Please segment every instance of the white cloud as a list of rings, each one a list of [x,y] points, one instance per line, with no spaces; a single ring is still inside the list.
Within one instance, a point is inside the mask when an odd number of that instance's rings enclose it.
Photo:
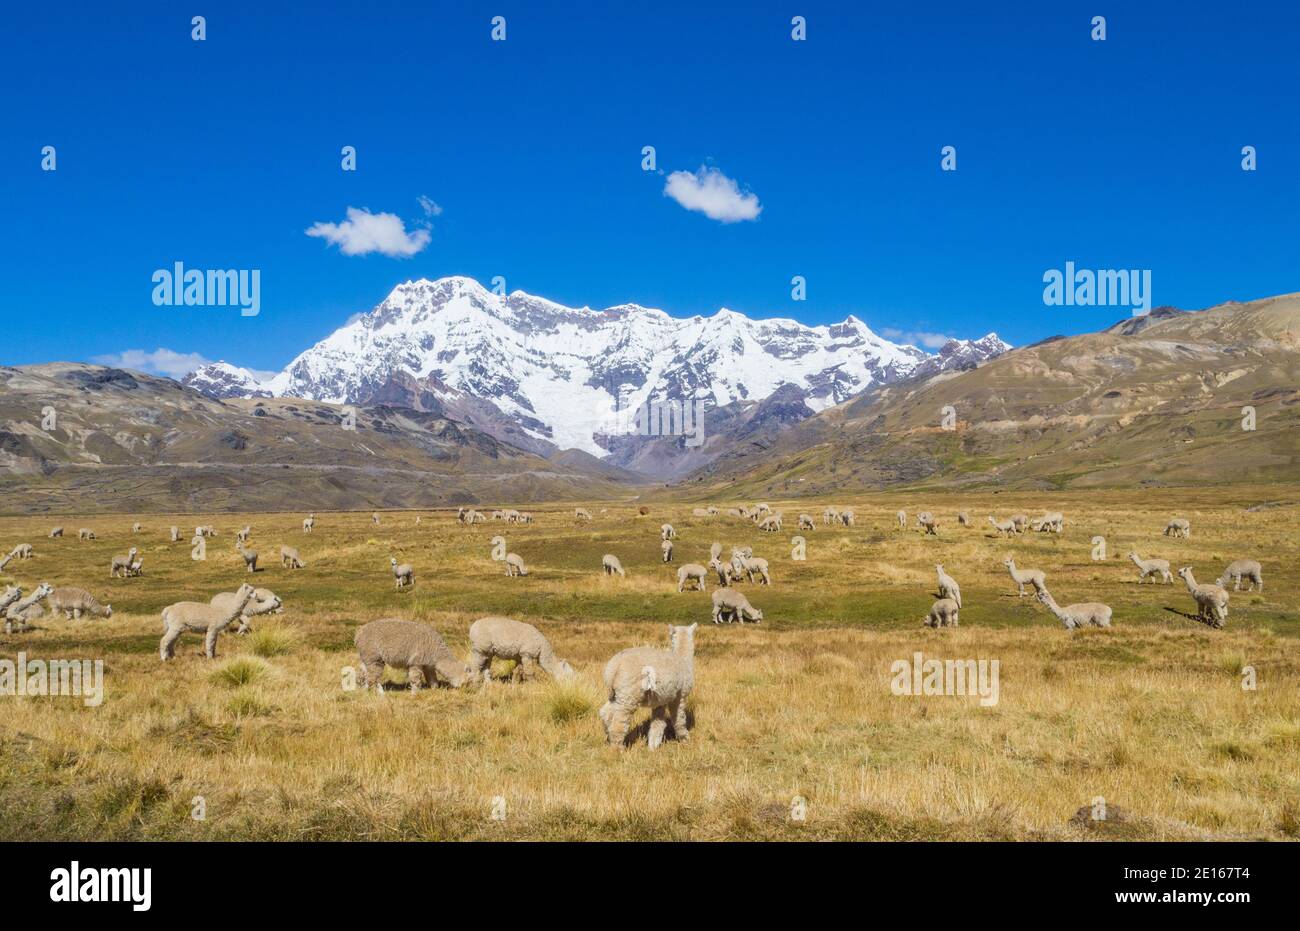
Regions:
[[[756,219],[762,209],[758,196],[748,191],[742,192],[736,181],[729,178],[716,168],[703,166],[696,172],[675,171],[668,176],[663,193],[688,210],[701,212],[712,219],[727,223]]]
[[[907,331],[891,327],[884,327],[881,332],[887,338],[896,342],[900,342],[930,349],[938,349],[954,338],[945,334],[920,331]]]
[[[353,256],[378,252],[389,257],[409,257],[423,250],[430,243],[431,235],[427,230],[419,229],[407,232],[401,219],[394,214],[386,213],[373,214],[363,208],[347,207],[347,220],[340,223],[318,222],[305,231],[308,236],[323,238],[340,249],[343,254]]]
[[[426,216],[430,217],[442,215],[443,210],[441,206],[425,195],[420,195],[417,199]]]
[[[209,360],[197,353],[180,353],[164,348],[159,348],[151,352],[139,349],[130,349],[117,353],[95,356],[90,360],[96,364],[131,369],[146,373],[163,375],[174,379],[178,379],[205,365],[210,364]]]

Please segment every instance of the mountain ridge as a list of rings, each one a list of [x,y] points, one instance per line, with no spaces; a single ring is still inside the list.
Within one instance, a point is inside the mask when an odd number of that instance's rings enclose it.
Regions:
[[[223,360],[186,375],[182,383],[211,397],[291,397],[351,404],[424,395],[476,418],[481,428],[526,447],[531,443],[540,454],[571,447],[605,458],[610,449],[596,438],[612,431],[620,412],[652,400],[703,399],[710,409],[766,398],[783,385],[797,385],[813,412],[841,403],[869,386],[901,379],[923,365],[938,371],[955,365],[976,364],[1011,347],[992,333],[978,340],[953,340],[936,355],[882,338],[852,313],[839,323],[809,326],[788,318],[755,319],[725,307],[710,316],[674,317],[659,309],[626,302],[600,310],[569,307],[520,290],[504,295],[490,291],[470,277],[454,276],[403,282],[370,312],[359,315],[301,353],[269,380]]]

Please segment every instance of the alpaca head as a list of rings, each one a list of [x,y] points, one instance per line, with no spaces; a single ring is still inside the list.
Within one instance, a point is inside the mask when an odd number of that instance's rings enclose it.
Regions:
[[[1192,567],[1188,566],[1179,568],[1177,574],[1186,581],[1190,582],[1192,574]]]
[[[694,653],[694,634],[699,624],[693,624],[689,626],[679,626],[669,625],[670,641],[671,649],[675,652],[681,652]]]

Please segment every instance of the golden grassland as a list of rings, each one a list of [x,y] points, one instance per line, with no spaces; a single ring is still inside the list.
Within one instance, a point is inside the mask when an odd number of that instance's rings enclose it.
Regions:
[[[734,517],[692,518],[692,505],[591,504],[593,523],[576,525],[571,505],[532,507],[536,524],[459,527],[450,512],[386,512],[377,527],[366,513],[318,513],[315,534],[301,534],[301,513],[0,518],[0,551],[30,541],[36,557],[10,563],[0,583],[81,585],[115,608],[112,619],[38,618],[34,630],[0,637],[0,658],[103,659],[106,700],[96,708],[69,697],[0,697],[0,837],[8,839],[1285,839],[1300,836],[1300,614],[1296,487],[1088,492],[881,494],[834,501],[770,502],[785,512],[786,531],[768,536]],[[356,625],[390,615],[430,622],[462,656],[470,621],[494,612],[536,623],[579,672],[573,683],[499,681],[466,690],[360,692],[343,688]],[[692,736],[650,752],[643,741],[622,752],[605,746],[597,710],[605,659],[626,646],[667,643],[667,625],[699,621]],[[217,661],[203,659],[199,635],[185,635],[171,664],[158,661],[161,607],[231,589],[247,579],[232,542],[246,522],[264,568],[252,579],[283,597],[284,615],[256,619],[251,636],[222,635]],[[711,625],[708,594],[676,592],[676,565],[706,562],[709,542],[751,545],[772,563],[773,587],[741,586],[766,619],[761,625]],[[1264,593],[1233,593],[1227,629],[1216,632],[1189,618],[1195,607],[1182,584],[1139,586],[1126,554],[1132,547],[1213,581],[1230,559],[1253,557],[1264,563]],[[998,660],[1000,701],[986,708],[973,696],[895,696],[891,664],[919,652],[933,658]],[[1032,597],[1019,598],[1000,561],[1011,552],[1022,567],[1042,568],[1059,603],[1100,600],[1114,607],[1114,628],[1067,633]],[[919,623],[935,596],[935,562],[962,583],[961,628],[929,631]],[[986,516],[1064,510],[1065,534],[996,539]],[[191,560],[189,543],[166,543],[170,524],[215,524],[205,562]],[[942,523],[938,538],[895,529],[896,509],[931,509]],[[497,533],[531,566],[529,577],[508,580],[489,552]],[[108,579],[111,555],[139,546],[146,574],[130,580]],[[827,528],[820,520],[826,503],[857,508],[856,528]],[[815,515],[804,562],[790,559],[798,513]],[[680,533],[674,565],[660,563],[658,526],[667,519]],[[388,557],[415,565],[415,589],[395,591]],[[279,544],[296,545],[309,565],[296,573],[278,566]],[[604,578],[599,565],[606,551],[621,557],[629,578]],[[1100,796],[1118,820],[1073,819]],[[1160,535],[1174,515],[1193,522],[1187,541]],[[1108,559],[1092,560],[1093,536],[1106,536]],[[94,527],[98,541],[77,542],[77,527]],[[1258,688],[1242,689],[1245,666],[1254,668]],[[957,509],[969,510],[974,527],[956,525]],[[66,527],[63,540],[45,538],[54,523]],[[803,798],[806,820],[791,817]]]

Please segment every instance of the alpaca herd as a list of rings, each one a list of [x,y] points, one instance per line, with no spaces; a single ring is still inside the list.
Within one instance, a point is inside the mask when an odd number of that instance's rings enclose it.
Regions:
[[[389,617],[358,626],[355,641],[365,686],[380,688],[384,665],[406,670],[412,691],[424,684],[459,688],[479,681],[488,682],[493,659],[514,661],[516,680],[533,678],[538,668],[559,681],[573,677],[574,671],[535,626],[511,618],[488,615],[469,626],[469,659],[462,663],[432,626]],[[608,661],[603,676],[608,699],[598,712],[609,743],[622,747],[637,708],[650,709],[649,744],[658,747],[669,727],[680,740],[687,735],[685,704],[694,684],[695,625],[671,626],[668,649],[646,646],[623,650]],[[735,544],[724,561],[722,542],[710,543],[707,561],[689,561],[675,566],[676,594],[708,593],[712,624],[761,624],[765,616],[737,586],[745,584],[764,589],[774,586],[773,564],[746,545]],[[173,660],[177,642],[186,633],[202,634],[204,657],[215,658],[221,632],[249,633],[253,617],[284,611],[281,599],[268,589],[247,583],[203,601],[179,601],[161,610],[160,660]],[[113,608],[84,589],[41,582],[25,597],[21,586],[7,586],[0,594],[6,634],[25,631],[46,611],[71,621],[113,617]],[[1226,624],[1231,590],[1263,591],[1263,570],[1258,560],[1241,559],[1231,562],[1214,584],[1197,583],[1190,565],[1176,570],[1196,606],[1196,619],[1218,630]],[[1019,599],[1029,592],[1067,630],[1111,627],[1112,607],[1096,601],[1058,605],[1043,570],[1019,566],[1010,553],[1001,560]],[[941,564],[936,564],[937,596],[922,623],[931,628],[958,627],[963,602],[960,584]],[[1063,534],[1065,521],[1061,512],[1047,511],[1034,518],[1024,513],[987,517],[996,535],[1009,539],[1029,533]],[[724,515],[747,522],[758,532],[773,533],[782,529],[782,512],[761,503],[724,509],[713,506],[693,509],[693,517],[710,520]],[[1126,555],[1137,570],[1137,584],[1173,582],[1169,560],[1141,557],[1135,548]],[[680,546],[687,555],[696,545],[666,521],[658,527],[658,560],[668,568]],[[134,546],[110,559],[110,579],[131,579],[142,575],[141,548]],[[523,558],[494,537],[505,576],[520,580],[532,574]],[[259,573],[257,551],[250,548],[251,524],[235,532],[234,548],[247,573]],[[857,520],[852,507],[827,506],[822,513],[823,527],[854,528]],[[393,557],[388,562],[398,592],[415,588],[415,568]],[[943,526],[933,513],[922,509],[914,514],[914,528],[925,537],[939,537]],[[294,546],[280,545],[280,569],[305,570],[309,564]],[[490,520],[514,524],[532,524],[532,514],[507,508],[490,511]],[[605,578],[628,579],[620,557],[608,552],[600,560]],[[31,560],[36,553],[31,544],[19,542],[0,562],[0,571],[15,560]],[[1164,524],[1164,537],[1190,538],[1190,521],[1176,517]],[[460,507],[456,522],[469,527],[489,519],[473,508]],[[974,529],[966,511],[954,515],[958,534]],[[811,513],[797,515],[798,531],[818,529]],[[213,525],[197,525],[195,543],[218,535]],[[597,523],[590,510],[576,507],[574,517],[580,525]],[[76,538],[83,543],[97,541],[94,529],[81,527]],[[301,521],[304,535],[316,531],[315,513]],[[909,528],[907,511],[895,514],[898,531]],[[64,527],[56,526],[47,533],[50,540],[63,539]],[[135,537],[146,532],[138,521],[129,528]],[[170,542],[181,541],[177,526],[171,526]],[[710,575],[717,583],[710,593]]]

